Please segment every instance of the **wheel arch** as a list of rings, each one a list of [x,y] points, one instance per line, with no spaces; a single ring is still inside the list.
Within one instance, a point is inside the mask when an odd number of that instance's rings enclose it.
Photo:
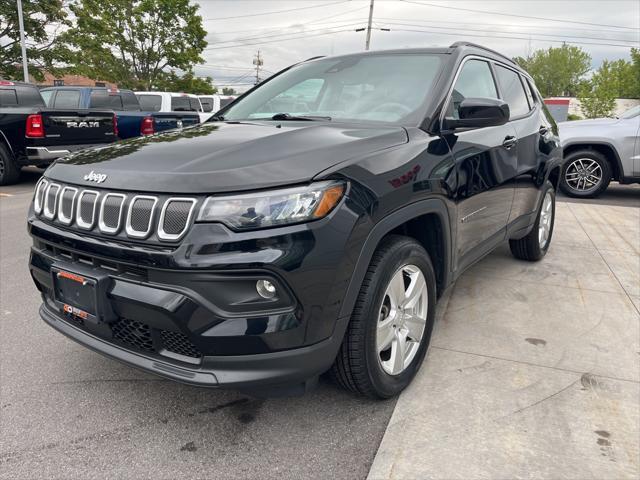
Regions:
[[[617,151],[611,143],[603,141],[590,141],[588,142],[576,142],[563,145],[563,154],[565,159],[569,155],[577,151],[584,150],[593,150],[603,155],[610,162],[612,176],[612,180],[620,180],[624,175],[624,171]]]
[[[352,312],[365,275],[375,251],[382,240],[390,234],[398,234],[408,236],[418,241],[430,255],[436,274],[438,295],[449,285],[451,277],[451,235],[448,209],[444,201],[437,199],[426,199],[406,206],[393,212],[382,219],[372,228],[362,247],[341,308],[340,317],[350,316]]]

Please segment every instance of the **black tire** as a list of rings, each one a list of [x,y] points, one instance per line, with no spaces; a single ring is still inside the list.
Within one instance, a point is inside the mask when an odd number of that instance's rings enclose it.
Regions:
[[[565,159],[560,180],[560,188],[566,195],[577,198],[594,198],[601,194],[608,186],[611,180],[612,172],[611,164],[607,158],[598,151],[588,149],[571,152]],[[586,189],[579,189],[567,182],[567,171],[574,171],[571,167],[573,163],[581,159],[596,162],[600,168],[601,176],[600,180],[596,185]]]
[[[555,190],[551,182],[547,181],[542,192],[542,197],[534,226],[531,230],[525,237],[518,239],[510,239],[509,242],[510,249],[514,257],[522,260],[531,261],[539,261],[545,256],[550,246],[554,229],[555,215]],[[547,194],[551,196],[551,216],[550,227],[546,241],[542,246],[539,238],[539,230],[541,219],[542,210],[544,206],[544,201]]]
[[[401,392],[411,381],[421,366],[428,347],[433,327],[436,301],[436,280],[430,257],[423,247],[413,239],[407,237],[392,235],[384,239],[374,254],[362,284],[350,322],[341,347],[330,373],[331,378],[344,388],[362,395],[374,398],[390,398]],[[387,287],[393,276],[399,269],[407,265],[413,265],[419,268],[424,277],[427,288],[428,303],[425,328],[421,340],[411,363],[401,373],[394,375],[387,374],[381,365],[376,347],[376,331],[381,306]]]
[[[17,166],[13,157],[9,152],[4,145],[0,145],[0,186],[14,184],[19,180],[21,173],[21,169]]]

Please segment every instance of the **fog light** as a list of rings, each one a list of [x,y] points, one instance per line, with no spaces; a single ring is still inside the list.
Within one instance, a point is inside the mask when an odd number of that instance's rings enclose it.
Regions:
[[[276,293],[276,288],[274,284],[268,280],[261,279],[257,281],[256,286],[257,293],[263,298],[267,299],[271,299],[275,297]]]

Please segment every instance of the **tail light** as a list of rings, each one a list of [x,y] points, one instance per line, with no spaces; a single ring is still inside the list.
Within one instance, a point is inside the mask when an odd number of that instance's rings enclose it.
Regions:
[[[151,135],[155,133],[155,127],[154,120],[152,116],[147,116],[143,118],[141,125],[141,134],[144,135]]]
[[[26,122],[26,126],[25,133],[26,137],[33,138],[45,138],[44,128],[42,120],[42,116],[39,114],[32,114],[27,117]]]
[[[114,113],[113,118],[113,131],[116,138],[117,138],[119,134],[117,121],[117,117]]]

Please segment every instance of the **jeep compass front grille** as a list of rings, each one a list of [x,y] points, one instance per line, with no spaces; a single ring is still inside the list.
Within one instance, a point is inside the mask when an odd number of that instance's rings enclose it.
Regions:
[[[36,214],[41,215],[46,219],[65,226],[107,235],[140,239],[158,240],[162,242],[176,242],[183,237],[191,224],[198,201],[194,198],[128,194],[84,189],[63,185],[43,179],[36,188],[34,208]]]

